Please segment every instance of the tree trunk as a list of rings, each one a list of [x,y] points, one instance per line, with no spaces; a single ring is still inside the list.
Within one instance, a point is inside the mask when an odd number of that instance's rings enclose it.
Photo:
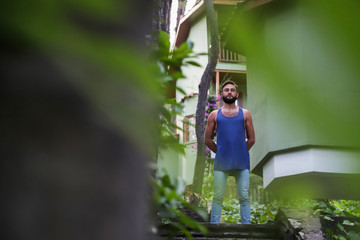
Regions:
[[[155,6],[153,12],[153,30],[160,30],[169,33],[170,27],[170,16],[172,0],[160,0],[156,1]]]
[[[176,24],[175,31],[176,33],[179,26],[179,23],[182,16],[184,15],[186,7],[187,1],[188,0],[178,0],[178,6],[177,15]]]
[[[5,25],[0,41],[0,94],[1,116],[0,120],[1,194],[2,229],[0,239],[58,240],[119,239],[145,240],[146,226],[148,175],[147,164],[151,157],[140,144],[135,141],[133,136],[141,136],[137,142],[152,142],[151,133],[156,127],[147,120],[150,112],[157,116],[155,101],[145,95],[145,80],[134,74],[137,70],[146,71],[141,64],[142,57],[135,54],[134,48],[138,49],[146,47],[144,36],[150,30],[138,20],[145,19],[144,24],[151,22],[151,0],[137,0],[126,2],[127,16],[119,19],[109,18],[103,19],[88,13],[87,20],[73,19],[77,23],[70,24],[69,13],[75,13],[75,9],[68,9],[70,2],[64,4],[60,1],[52,2],[52,8],[45,8],[40,1],[25,6],[6,0],[12,7],[1,13],[12,16],[1,22]],[[123,55],[139,64],[130,64],[117,56]],[[19,23],[30,24],[35,28],[19,27]],[[63,36],[64,41],[59,41],[51,36]],[[105,42],[115,46],[102,43],[100,38],[113,40]],[[80,38],[80,33],[86,33],[88,37]],[[124,7],[123,2],[113,9]],[[78,31],[69,32],[78,34],[69,34],[68,28]],[[134,45],[124,45],[123,42],[129,42]],[[150,72],[142,74],[151,76]],[[60,22],[65,25],[56,26]]]
[[[204,173],[206,152],[206,147],[204,142],[205,122],[205,109],[208,93],[209,86],[213,76],[215,72],[215,68],[217,63],[219,48],[218,49],[219,44],[218,27],[214,6],[212,0],[205,1],[207,22],[207,27],[210,32],[211,47],[210,52],[209,61],[206,67],[202,76],[201,81],[199,85],[199,92],[197,108],[196,113],[196,127],[197,144],[198,146],[193,183],[193,189],[192,189],[195,194],[192,198],[192,203],[198,205],[198,199],[196,194],[202,194],[202,189]]]

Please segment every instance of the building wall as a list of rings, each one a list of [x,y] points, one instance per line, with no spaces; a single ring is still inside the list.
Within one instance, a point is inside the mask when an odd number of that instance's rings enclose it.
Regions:
[[[359,77],[357,67],[349,62],[344,55],[345,47],[335,37],[341,35],[341,29],[335,29],[330,26],[322,25],[322,21],[311,6],[303,5],[299,2],[285,5],[286,6],[274,5],[265,10],[259,24],[259,34],[262,38],[263,59],[255,58],[250,53],[247,57],[248,67],[248,104],[253,117],[256,136],[256,143],[251,151],[251,166],[253,170],[268,153],[291,148],[309,145],[324,147],[358,147],[360,142],[358,137],[359,129],[356,123],[359,119],[359,98],[360,94],[359,87],[353,80]],[[323,31],[327,26],[332,32]]]
[[[175,151],[170,149],[162,150],[159,154],[157,163],[158,171],[158,175],[168,174],[171,178],[173,180],[180,178],[184,181],[185,185],[188,185],[192,183],[195,165],[196,157],[196,153],[195,149],[196,141],[192,141],[185,143],[185,155],[182,155]],[[197,99],[197,95],[190,98],[186,98],[183,104],[182,114],[177,117],[177,125],[182,128],[184,127],[183,122],[184,118],[195,113],[196,111]],[[184,143],[183,139],[184,135],[183,131],[177,130],[177,135],[178,133],[180,143]]]
[[[157,175],[160,176],[167,174],[169,175],[172,181],[174,181],[181,173],[180,168],[181,170],[181,162],[180,158],[179,153],[171,149],[167,149],[159,152],[158,158],[157,161]]]
[[[186,77],[186,79],[182,79],[177,81],[177,86],[183,89],[187,94],[194,93],[198,93],[198,86],[200,82],[203,71],[208,61],[208,58],[205,54],[204,56],[200,56],[194,60],[199,63],[202,67],[188,66],[184,66],[182,69],[183,73]],[[205,15],[193,23],[188,36],[187,42],[190,43],[190,42],[194,44],[193,51],[196,53],[208,53],[208,37],[206,24],[206,20]],[[178,102],[185,96],[181,93],[177,91],[176,98]]]
[[[192,184],[194,173],[196,158],[196,139],[195,141],[191,141],[184,144],[186,145],[185,151],[185,155],[181,156],[180,157],[180,174],[179,176],[184,180],[186,185],[188,185]],[[196,110],[197,102],[198,98],[196,94],[195,96],[191,98],[187,98],[184,102],[184,106],[183,113],[179,122],[178,123],[182,128],[183,126],[182,122],[184,118],[184,117],[190,115],[195,114]],[[183,142],[183,132],[179,131],[181,135],[180,141]],[[194,128],[194,126],[190,128]]]

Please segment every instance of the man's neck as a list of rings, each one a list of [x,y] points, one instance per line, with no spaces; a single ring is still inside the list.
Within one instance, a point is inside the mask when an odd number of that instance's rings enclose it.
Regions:
[[[237,105],[236,107],[235,102],[230,104],[229,103],[225,103],[224,101],[223,109],[232,110],[237,108]]]

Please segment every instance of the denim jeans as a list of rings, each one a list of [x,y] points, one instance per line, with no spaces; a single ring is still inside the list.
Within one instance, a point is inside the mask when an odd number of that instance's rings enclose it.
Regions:
[[[214,171],[214,195],[212,204],[211,215],[211,223],[219,223],[220,221],[222,205],[226,186],[227,179],[229,175],[233,175],[236,178],[238,196],[240,204],[240,208],[241,224],[251,224],[251,213],[249,197],[249,169],[238,169],[240,170],[220,171]]]

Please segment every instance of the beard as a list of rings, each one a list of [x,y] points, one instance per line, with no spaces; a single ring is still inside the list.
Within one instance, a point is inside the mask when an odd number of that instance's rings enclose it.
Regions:
[[[230,104],[234,103],[237,99],[237,97],[236,96],[231,98],[228,98],[224,96],[222,98],[224,102]]]

